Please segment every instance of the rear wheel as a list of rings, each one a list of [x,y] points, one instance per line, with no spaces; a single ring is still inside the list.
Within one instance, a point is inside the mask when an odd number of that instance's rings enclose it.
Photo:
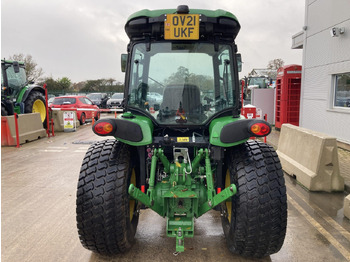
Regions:
[[[273,148],[263,143],[255,141],[248,141],[248,142],[231,149],[226,161],[228,167],[225,177],[225,185],[226,187],[233,183],[237,186],[237,194],[232,197],[231,201],[227,201],[223,207],[222,224],[229,250],[234,253],[250,257],[263,257],[278,252],[283,244],[286,232],[287,220],[287,202],[285,182],[279,159]]]
[[[85,113],[82,113],[79,120],[81,125],[85,124],[86,120],[86,116]]]
[[[98,142],[90,147],[83,161],[78,184],[76,208],[76,214],[78,231],[81,243],[86,248],[97,253],[105,255],[113,255],[124,252],[130,249],[133,244],[139,217],[137,210],[138,205],[137,201],[130,199],[127,191],[130,184],[132,183],[137,187],[137,170],[131,159],[131,147],[115,140],[107,140]]]
[[[41,120],[44,125],[46,124],[46,120],[45,122],[47,115],[46,110],[45,99],[43,95],[40,92],[36,91],[32,91],[27,98],[24,103],[25,103],[25,113],[40,113],[40,116]]]

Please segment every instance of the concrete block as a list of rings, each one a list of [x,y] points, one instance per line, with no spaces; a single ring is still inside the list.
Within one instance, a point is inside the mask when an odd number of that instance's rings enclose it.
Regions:
[[[349,220],[350,218],[350,193],[344,200],[344,216],[348,218]]]
[[[36,140],[43,137],[46,137],[46,131],[43,127],[42,121],[39,113],[33,113],[29,114],[22,114],[18,115],[18,125],[19,139],[19,143],[22,144],[27,143],[25,142]],[[11,146],[16,145],[16,137],[15,120],[14,116],[5,116],[1,118],[6,118],[6,121],[2,121],[2,124],[5,124],[4,129],[1,130],[6,130],[6,134],[2,134],[2,145],[7,146]],[[7,139],[3,139],[3,135],[7,137]]]
[[[54,123],[54,131],[57,132],[62,132],[64,131],[64,127],[63,112],[65,111],[63,111],[56,110],[51,112],[51,118],[53,119]],[[80,123],[78,119],[77,120],[77,115],[75,111],[74,114],[75,112],[76,125],[77,129],[80,125]]]
[[[337,143],[336,138],[327,135],[303,128],[298,127],[290,124],[283,124],[280,135],[277,153],[278,153],[284,171],[288,174],[296,177],[299,182],[311,191],[324,191],[328,192],[344,190],[344,179],[340,174],[338,156]]]

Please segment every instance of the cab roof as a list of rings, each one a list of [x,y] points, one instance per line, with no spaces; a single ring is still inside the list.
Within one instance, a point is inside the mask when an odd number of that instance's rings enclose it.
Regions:
[[[164,40],[164,23],[166,20],[167,14],[200,14],[200,26],[199,30],[200,36],[200,40],[209,40],[231,42],[233,43],[240,29],[240,25],[236,16],[229,12],[221,9],[215,10],[195,9],[191,9],[186,6],[188,12],[184,13],[178,12],[180,5],[177,9],[170,9],[152,10],[144,9],[130,15],[125,26],[125,30],[131,41],[155,40],[160,41]]]
[[[15,61],[3,59],[1,59],[1,63],[8,64],[13,64],[14,62],[18,62],[19,65],[24,65],[24,62],[20,61]]]
[[[128,22],[133,19],[140,17],[146,17],[151,18],[158,17],[165,14],[171,14],[176,13],[177,9],[168,9],[154,10],[144,9],[134,13],[128,17],[127,22]],[[225,17],[233,19],[237,21],[238,23],[238,18],[237,20],[236,16],[229,12],[221,9],[214,10],[198,9],[190,9],[188,14],[200,14],[204,15],[208,17],[218,18],[219,17]]]

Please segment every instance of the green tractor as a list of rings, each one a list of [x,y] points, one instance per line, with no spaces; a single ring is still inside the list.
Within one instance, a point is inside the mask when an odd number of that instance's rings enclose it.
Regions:
[[[2,87],[1,96],[1,116],[13,115],[15,113],[19,114],[28,113],[40,113],[41,119],[45,126],[46,115],[45,94],[45,90],[41,86],[35,85],[29,85],[26,77],[25,66],[23,62],[12,61],[6,60],[1,60],[1,83]]]
[[[142,10],[130,16],[125,26],[126,32],[130,39],[126,55],[122,55],[122,68],[126,73],[124,111],[117,119],[101,119],[94,124],[93,130],[96,135],[116,137],[92,144],[82,163],[77,190],[76,213],[78,231],[81,243],[86,248],[102,255],[114,255],[132,249],[140,213],[145,208],[151,209],[166,219],[166,235],[175,239],[177,252],[185,252],[185,238],[194,237],[194,220],[212,209],[221,213],[222,224],[228,247],[231,252],[250,257],[262,257],[278,252],[284,243],[287,221],[287,202],[285,182],[279,159],[273,148],[266,144],[249,138],[267,136],[272,129],[266,121],[245,118],[240,115],[240,89],[238,75],[241,66],[240,55],[234,41],[240,29],[240,25],[234,14],[221,10],[189,10],[188,6],[180,6],[176,9],[158,10]]]

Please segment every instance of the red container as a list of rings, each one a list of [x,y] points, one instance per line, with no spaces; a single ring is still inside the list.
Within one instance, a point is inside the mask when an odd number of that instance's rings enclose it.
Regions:
[[[288,65],[278,69],[277,73],[276,86],[276,97],[275,120],[275,128],[281,128],[282,124],[287,123],[299,126],[300,99],[301,82],[301,78],[302,66],[298,65]]]

